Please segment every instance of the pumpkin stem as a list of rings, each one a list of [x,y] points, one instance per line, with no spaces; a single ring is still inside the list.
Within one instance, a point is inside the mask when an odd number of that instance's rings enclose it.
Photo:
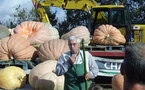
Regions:
[[[10,60],[14,59],[13,55],[9,54],[8,56]]]
[[[118,41],[111,37],[110,36],[108,33],[106,36],[105,34],[105,37],[106,41],[111,40],[118,43]]]
[[[22,82],[22,78],[23,80],[22,76],[19,76],[17,77],[20,82]]]
[[[105,39],[109,38],[110,36],[108,33],[106,36],[105,34]]]

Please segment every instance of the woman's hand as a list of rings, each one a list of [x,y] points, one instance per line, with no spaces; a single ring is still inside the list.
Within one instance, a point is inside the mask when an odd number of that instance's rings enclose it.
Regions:
[[[87,80],[91,79],[91,73],[89,71],[85,76],[86,81]]]
[[[73,54],[70,58],[71,63],[74,63],[76,59],[77,55],[75,54]]]

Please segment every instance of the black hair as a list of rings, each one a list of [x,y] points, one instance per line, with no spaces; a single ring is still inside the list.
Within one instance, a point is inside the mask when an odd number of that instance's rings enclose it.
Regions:
[[[126,47],[125,52],[125,56],[123,64],[124,64],[124,74],[125,72],[127,82],[131,83],[135,83],[144,84],[145,86],[145,44],[137,43],[136,44]]]

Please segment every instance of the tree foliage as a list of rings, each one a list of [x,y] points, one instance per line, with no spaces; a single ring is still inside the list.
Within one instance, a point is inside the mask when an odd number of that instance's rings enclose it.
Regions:
[[[68,32],[69,31],[73,28],[75,28],[77,26],[81,26],[81,25],[89,27],[89,21],[91,18],[90,14],[87,13],[87,12],[80,10],[67,10],[66,15],[67,16],[66,19],[67,17],[66,21],[65,21],[62,23],[57,24],[59,25],[60,35],[61,33],[61,35]]]
[[[52,25],[56,27],[60,32],[61,35],[67,32],[73,28],[77,26],[82,25],[89,27],[90,19],[91,19],[88,13],[87,13],[83,11],[77,10],[67,10],[66,12],[66,16],[68,16],[64,18],[66,18],[65,21],[61,22],[58,22],[57,18],[56,20],[56,11],[55,13],[51,13],[50,9],[49,8],[49,7],[44,8],[46,9],[48,15]],[[101,4],[123,4],[129,8],[130,13],[132,13],[132,17],[131,20],[134,21],[141,21],[145,20],[145,1],[143,0],[94,0]],[[11,17],[12,19],[8,21],[10,22],[9,27],[13,28],[14,27],[18,24],[19,24],[24,21],[40,21],[36,12],[34,8],[31,9],[33,10],[28,10],[25,8],[20,7],[22,6],[18,6],[15,10],[14,14],[11,15]]]
[[[57,20],[55,19],[56,13],[55,11],[55,13],[51,13],[50,8],[51,7],[44,7],[45,10],[52,25],[53,26],[57,24]]]
[[[20,22],[29,21],[39,21],[39,17],[38,19],[35,9],[33,8],[30,10],[29,10],[25,8],[23,8],[19,5],[15,10],[15,12],[9,16],[11,16],[11,17],[10,21],[9,19],[10,23],[8,26],[8,27],[13,28],[18,24],[22,23]]]
[[[128,3],[130,3],[128,7],[129,7],[129,11],[130,11],[132,17],[131,18],[132,22],[136,22],[143,21],[145,22],[145,1],[141,0],[136,0],[134,1],[130,0],[130,2]],[[135,3],[135,1],[136,1],[136,2]]]

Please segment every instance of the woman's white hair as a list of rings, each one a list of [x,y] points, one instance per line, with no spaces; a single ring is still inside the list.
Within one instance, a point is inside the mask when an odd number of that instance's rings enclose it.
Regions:
[[[68,38],[69,41],[74,40],[78,41],[77,42],[77,43],[81,43],[82,40],[83,39],[77,36],[71,36],[69,37]]]

